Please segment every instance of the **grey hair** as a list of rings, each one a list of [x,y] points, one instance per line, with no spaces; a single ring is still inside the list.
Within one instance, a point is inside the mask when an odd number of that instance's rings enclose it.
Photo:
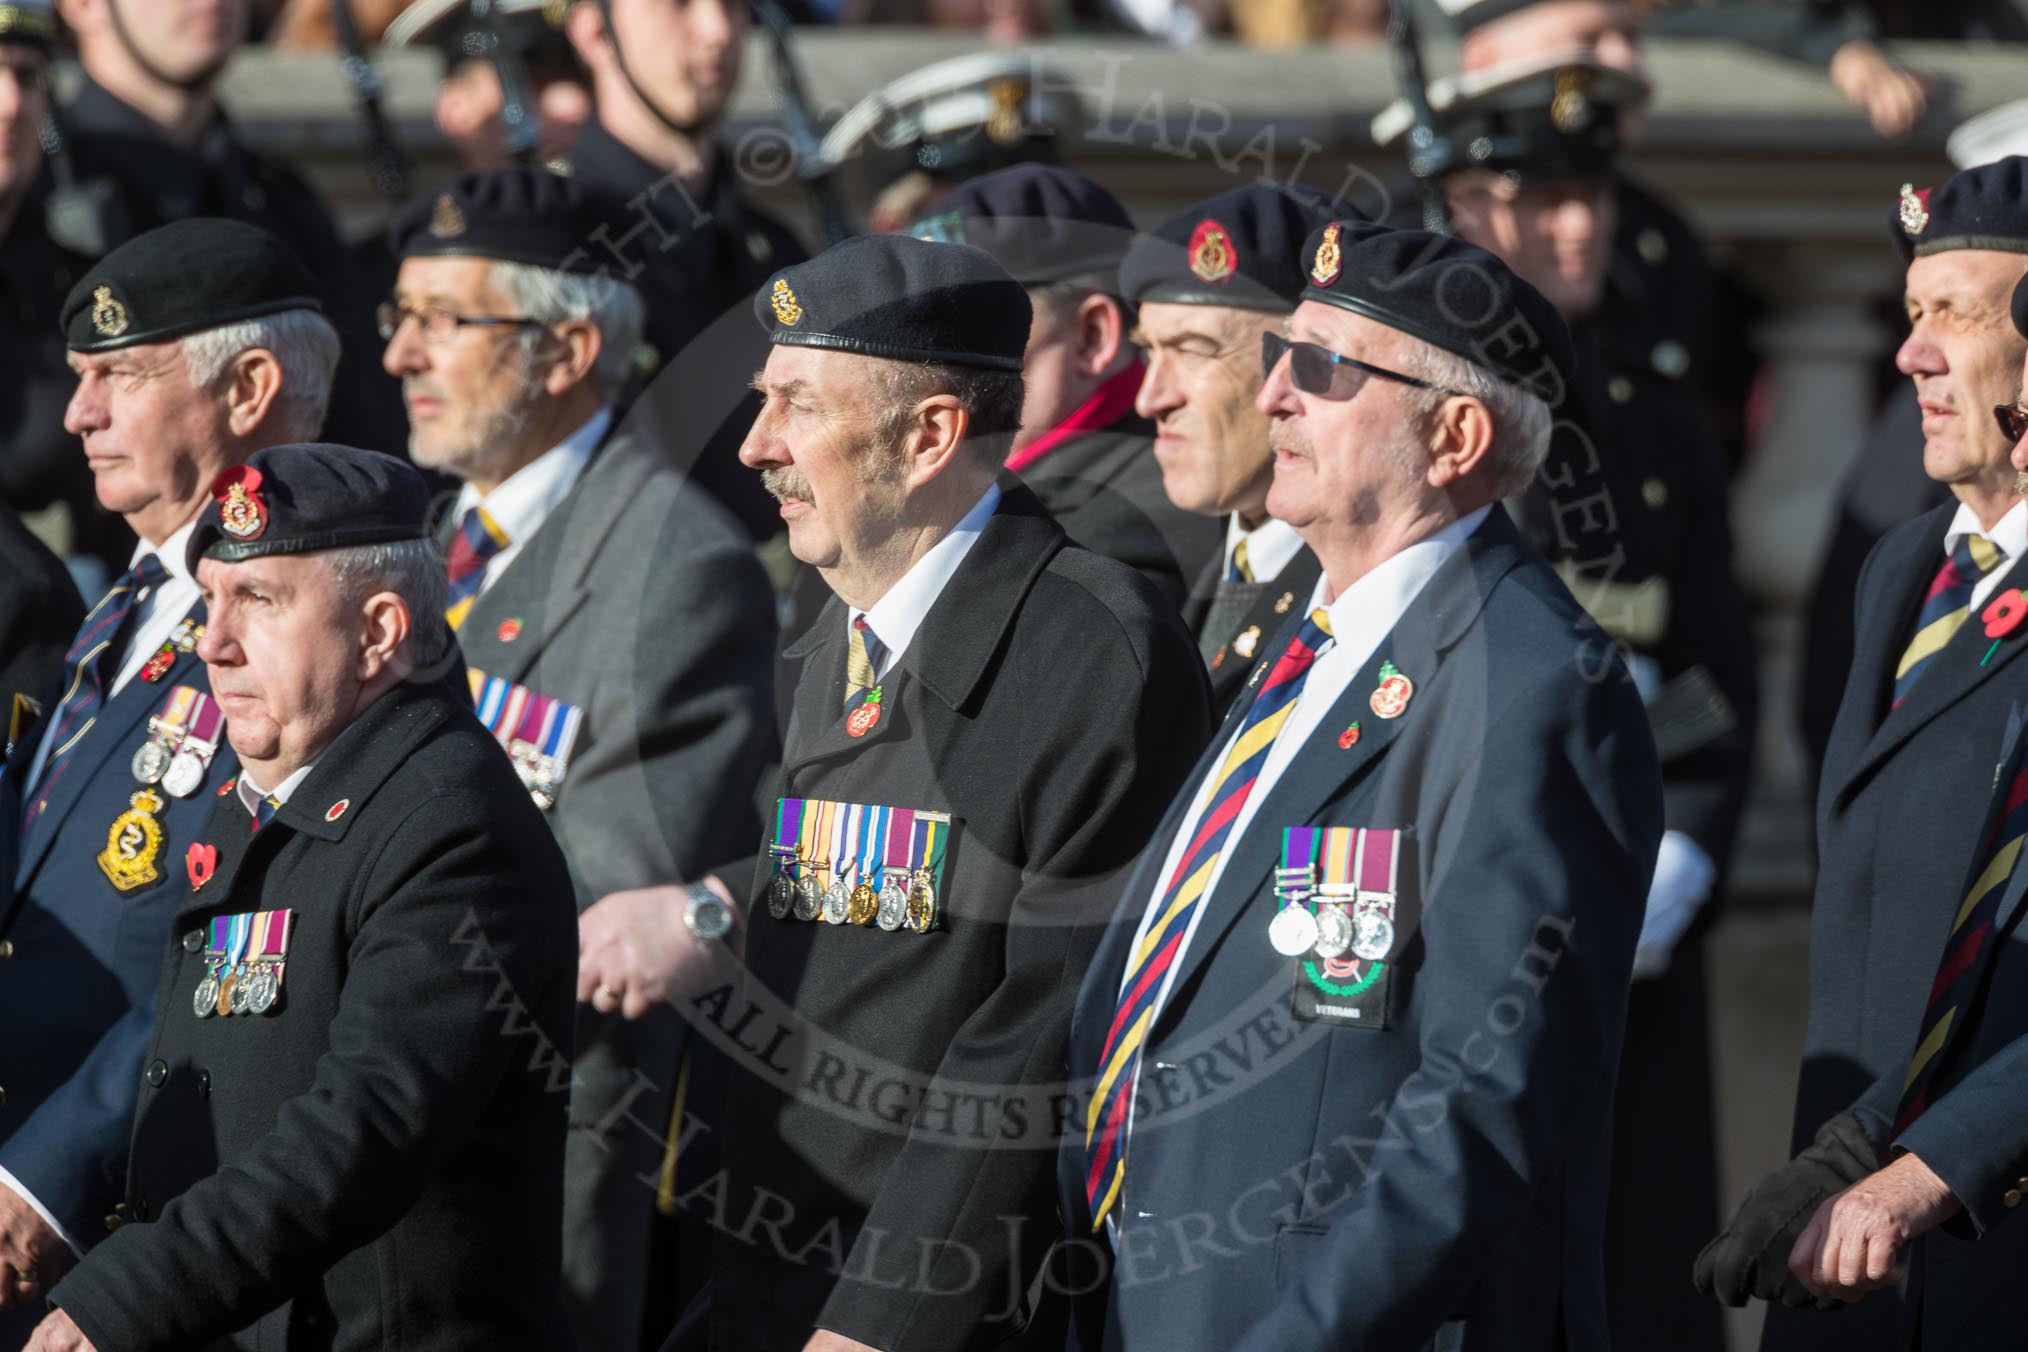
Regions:
[[[904,434],[917,404],[934,394],[951,394],[966,409],[969,419],[966,441],[989,450],[996,463],[1005,457],[1007,445],[1020,428],[1026,386],[1020,372],[944,363],[923,363],[890,359],[873,359],[869,365],[877,412],[877,442],[884,452],[891,452]]]
[[[645,324],[645,307],[640,294],[631,284],[606,275],[585,275],[496,259],[489,267],[488,278],[514,313],[547,326],[570,321],[589,321],[601,332],[601,346],[591,374],[594,388],[606,403],[621,397],[632,375]],[[539,335],[525,332],[524,341],[531,350]]]
[[[282,371],[282,382],[275,406],[278,431],[283,441],[315,441],[320,436],[331,396],[333,377],[340,353],[339,337],[331,322],[315,310],[300,308],[189,333],[179,343],[193,388],[209,388],[241,353],[257,349],[272,353]]]
[[[1488,471],[1494,496],[1504,498],[1526,491],[1548,456],[1553,415],[1547,403],[1538,395],[1498,376],[1485,367],[1462,356],[1417,339],[1408,344],[1400,362],[1403,372],[1485,403],[1495,430]],[[1443,390],[1408,390],[1409,395],[1418,397],[1424,416],[1433,413],[1449,395]]]
[[[448,582],[445,560],[434,539],[424,538],[335,549],[324,554],[349,605],[379,591],[392,591],[404,601],[410,613],[411,630],[407,643],[407,655],[419,671],[425,671],[442,662],[451,650],[452,636],[444,615],[448,607]]]

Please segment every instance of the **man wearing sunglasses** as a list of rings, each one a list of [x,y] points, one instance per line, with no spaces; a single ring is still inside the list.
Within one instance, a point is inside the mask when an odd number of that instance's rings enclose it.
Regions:
[[[1455,239],[1334,220],[1305,243],[1303,303],[1263,343],[1273,476],[1266,509],[1298,529],[1324,574],[1264,645],[1240,700],[1140,860],[1082,989],[1071,1032],[1071,1082],[1082,1091],[1059,1156],[1060,1200],[1086,1258],[1114,1265],[1077,1312],[1081,1348],[1602,1347],[1605,1297],[1600,1262],[1613,1077],[1641,909],[1662,826],[1660,772],[1638,695],[1612,648],[1499,504],[1530,481],[1548,448],[1551,411],[1542,396],[1572,379],[1568,333],[1552,305],[1490,254]]]
[[[1323,195],[1298,186],[1249,185],[1192,205],[1133,243],[1121,265],[1120,290],[1138,314],[1132,336],[1146,363],[1134,409],[1156,428],[1153,451],[1165,494],[1179,508],[1221,520],[1224,547],[1196,579],[1184,613],[1210,671],[1215,706],[1221,714],[1237,698],[1262,644],[1314,585],[1320,566],[1292,527],[1268,515],[1265,503],[1273,472],[1267,417],[1254,406],[1261,382],[1260,337],[1278,331],[1297,303],[1306,279],[1299,258],[1303,240],[1330,220],[1330,205]]]
[[[1755,1297],[1799,1305],[1814,1296],[1787,1267],[1789,1251],[1815,1203],[1874,1167],[1888,1124],[1845,1111],[1877,1080],[1904,1073],[1958,903],[1959,871],[1975,851],[1995,777],[1995,741],[2017,699],[2019,644],[1994,644],[1982,619],[1996,598],[2022,584],[2028,517],[2010,455],[2016,443],[1993,410],[2018,402],[2027,343],[2008,318],[2009,300],[2028,267],[2028,159],[2013,157],[1959,172],[1935,190],[1905,187],[1888,206],[1893,240],[1906,265],[1905,306],[1911,328],[1895,359],[1914,385],[1922,410],[1921,464],[1931,479],[1948,485],[1954,500],[1888,532],[1865,561],[1855,600],[1856,653],[1826,756],[1818,805],[1818,875],[1811,917],[1809,1023],[1798,1085],[1791,1163],[1759,1183],[1700,1263],[1700,1281],[1733,1304]],[[1900,1347],[1900,1299],[1890,1289],[1833,1318],[1811,1311],[1771,1308],[1767,1347],[1867,1349]],[[1841,1169],[1825,1170],[1826,1141],[1840,1142]]]
[[[628,283],[594,274],[583,243],[606,220],[607,202],[580,183],[526,167],[461,176],[415,202],[393,220],[393,247],[402,260],[395,297],[382,308],[386,370],[400,378],[410,413],[412,458],[463,483],[438,529],[450,565],[450,618],[472,671],[474,704],[512,759],[570,861],[586,952],[623,947],[694,963],[705,950],[683,903],[637,890],[700,876],[759,832],[751,791],[772,751],[773,602],[765,574],[744,535],[725,512],[631,431],[615,431],[613,404],[629,375],[642,321],[642,300]],[[688,1027],[665,1005],[638,1021],[619,1018],[619,987],[582,990],[565,1191],[565,1292],[580,1347],[635,1347],[642,1336],[657,1193],[640,1179],[660,1176]]]

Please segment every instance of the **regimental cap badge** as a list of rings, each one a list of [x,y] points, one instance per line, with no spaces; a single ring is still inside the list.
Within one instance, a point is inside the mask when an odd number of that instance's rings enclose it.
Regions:
[[[1030,98],[1030,84],[1025,78],[1010,77],[993,81],[988,90],[991,108],[985,127],[988,138],[999,146],[1010,147],[1021,141],[1025,128],[1024,108]]]
[[[1930,215],[1927,204],[1931,194],[1931,189],[1915,190],[1911,183],[1903,183],[1899,196],[1899,221],[1905,233],[1912,237],[1921,234],[1929,225]]]
[[[1221,224],[1214,220],[1207,219],[1199,223],[1192,234],[1189,246],[1189,265],[1194,275],[1208,283],[1223,283],[1233,275],[1237,263],[1236,254],[1229,234]]]
[[[1341,225],[1334,222],[1324,228],[1310,271],[1311,280],[1319,287],[1328,287],[1340,276],[1342,260],[1340,243]]]
[[[1549,110],[1551,122],[1556,130],[1566,135],[1573,135],[1588,130],[1595,120],[1595,106],[1592,99],[1592,90],[1595,74],[1593,70],[1583,67],[1568,67],[1558,71],[1555,77],[1555,90]]]
[[[770,301],[776,319],[784,326],[793,327],[799,324],[804,312],[795,295],[784,278],[776,278],[772,287]]]
[[[268,521],[268,509],[258,493],[263,477],[259,470],[248,464],[231,468],[222,473],[212,486],[212,496],[220,505],[220,520],[222,529],[236,540],[247,541],[258,539],[265,531]]]
[[[463,235],[468,227],[460,207],[449,193],[442,193],[437,199],[430,221],[429,232],[432,237],[440,239],[456,238]]]
[[[129,328],[129,314],[123,303],[114,297],[109,286],[102,285],[95,288],[92,294],[93,302],[90,312],[90,321],[95,332],[104,337],[118,337]]]

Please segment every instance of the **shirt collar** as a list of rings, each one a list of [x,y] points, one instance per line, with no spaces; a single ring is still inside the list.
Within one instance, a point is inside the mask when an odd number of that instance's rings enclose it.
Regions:
[[[1323,607],[1328,611],[1333,636],[1346,641],[1356,634],[1367,633],[1369,644],[1376,643],[1393,629],[1425,585],[1488,517],[1490,506],[1474,510],[1394,554],[1353,583],[1333,600],[1326,602],[1329,577],[1321,574],[1312,592],[1311,608]]]
[[[864,615],[869,629],[889,654],[889,665],[906,650],[925,617],[1000,504],[1001,494],[998,483],[990,484],[972,509],[922,556],[872,607],[864,611],[848,607],[848,624]]]
[[[1293,527],[1278,519],[1269,517],[1258,527],[1250,531],[1243,528],[1236,513],[1228,518],[1223,560],[1224,566],[1222,576],[1230,574],[1236,549],[1243,540],[1247,546],[1249,566],[1256,580],[1265,581],[1276,577],[1303,548],[1302,538]]]
[[[483,497],[468,483],[461,489],[456,507],[456,519],[461,521],[470,507],[481,504],[510,543],[527,541],[564,499],[603,439],[612,421],[612,409],[603,407],[558,445],[524,466]]]
[[[143,558],[153,553],[165,568],[170,583],[183,583],[195,586],[194,576],[189,567],[187,557],[187,548],[198,519],[194,518],[156,547],[142,541],[137,545],[130,559],[130,569],[138,565]]]
[[[2028,500],[2014,504],[1988,532],[1980,526],[1976,515],[1969,505],[1960,503],[1944,537],[1943,548],[1946,555],[1953,553],[1961,540],[1969,536],[1977,536],[1989,540],[2010,562],[2028,552]]]
[[[288,776],[282,783],[272,790],[263,790],[255,784],[249,772],[242,768],[236,787],[236,793],[240,802],[250,816],[255,815],[258,806],[265,797],[271,796],[283,805],[310,774],[320,758],[321,754]]]

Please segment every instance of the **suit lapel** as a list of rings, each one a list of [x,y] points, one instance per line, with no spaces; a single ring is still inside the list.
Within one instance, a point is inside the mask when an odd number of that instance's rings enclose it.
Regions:
[[[1981,852],[2006,810],[2006,798],[2009,788],[2005,771],[2014,765],[2023,737],[2028,735],[2028,710],[2017,701],[2010,710],[2008,726],[1997,765],[1992,807],[1978,838]],[[2011,873],[1994,917],[1993,932],[1996,940],[2003,936],[2022,906],[2024,895],[2028,895],[2028,867],[2018,860]],[[1989,963],[2001,946],[1997,941],[1988,941],[1983,948],[1982,965]],[[1969,886],[1952,899],[1952,904],[1959,904]],[[1982,859],[1974,863],[1975,868],[1984,863]]]

